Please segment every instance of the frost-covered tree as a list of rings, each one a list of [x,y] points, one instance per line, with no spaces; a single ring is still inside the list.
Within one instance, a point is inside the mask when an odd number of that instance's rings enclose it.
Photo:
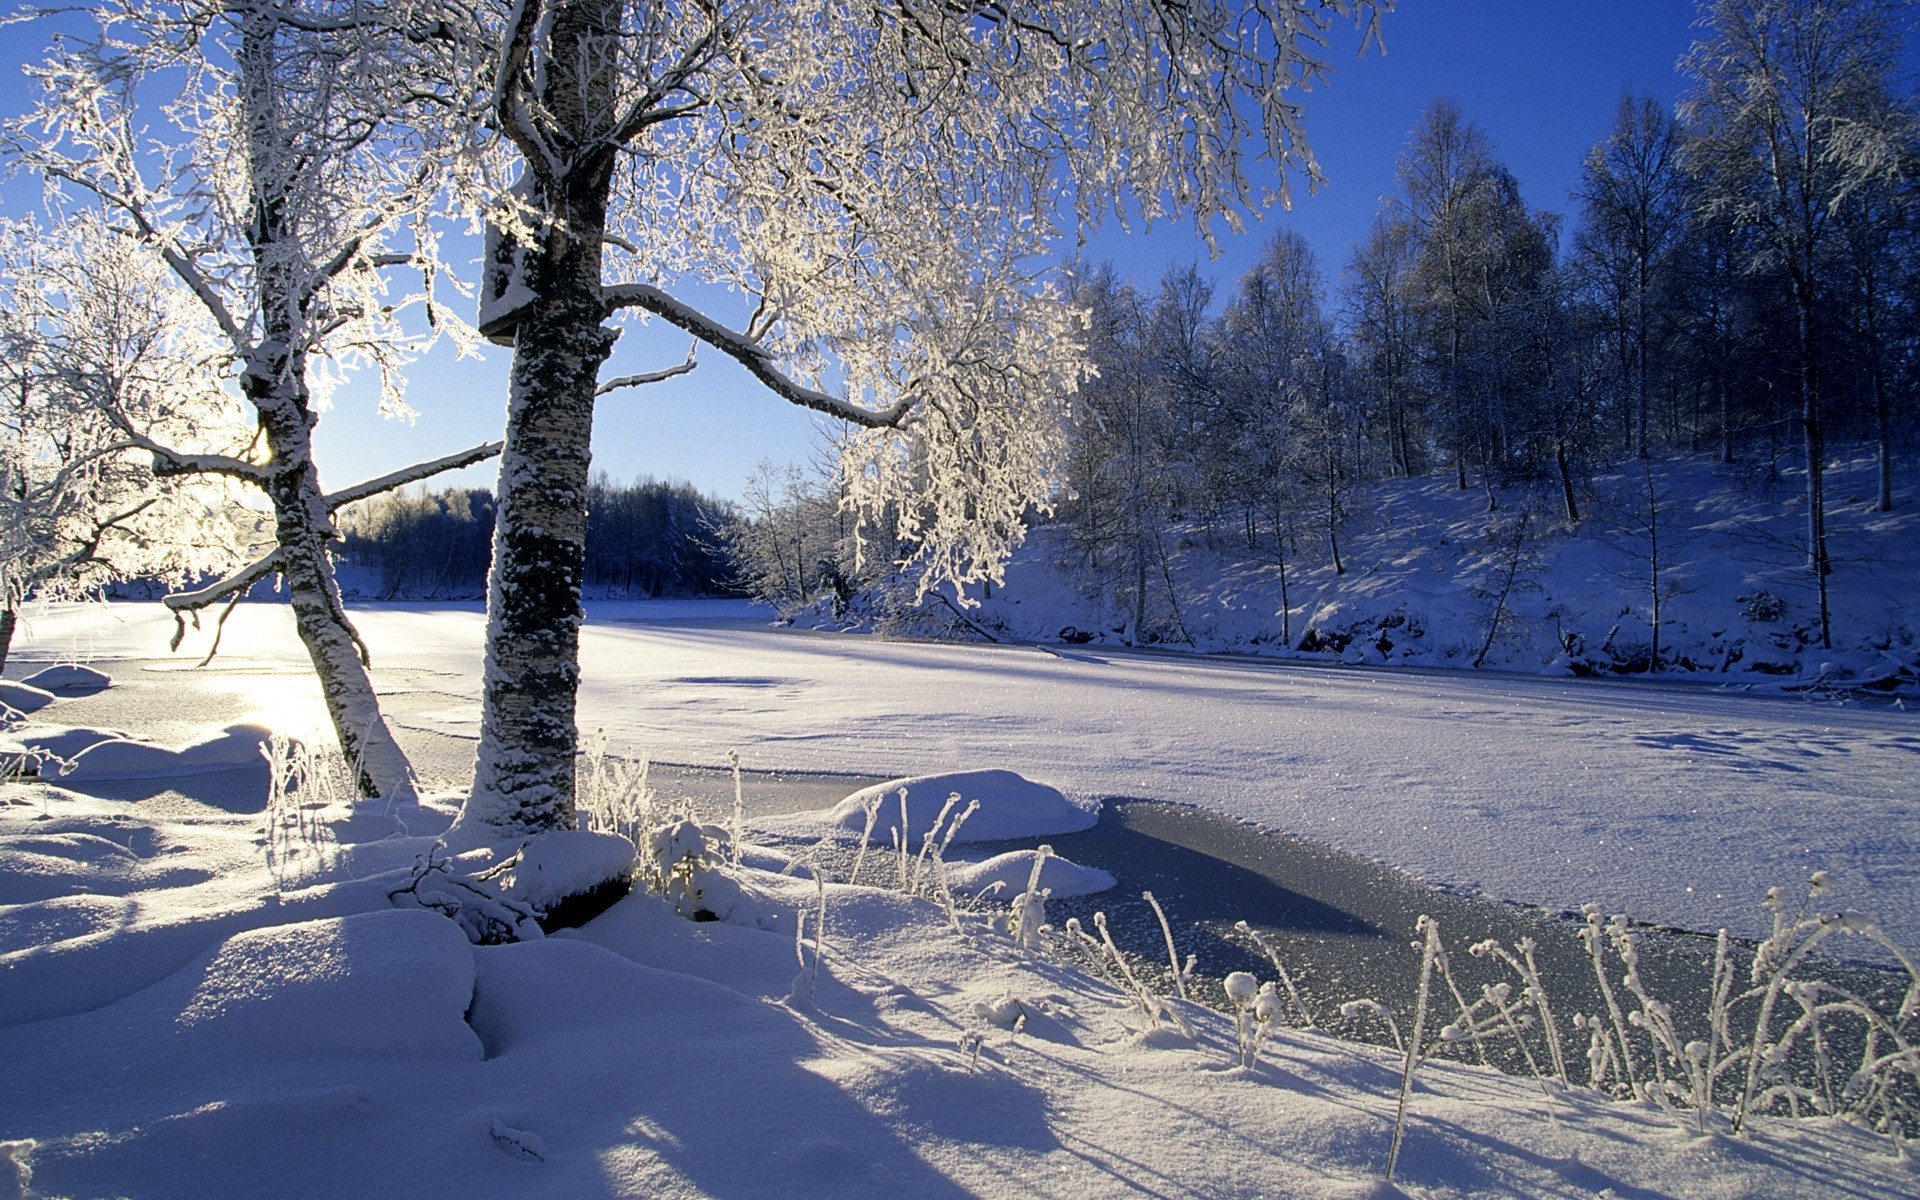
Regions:
[[[263,577],[277,573],[287,586],[296,627],[315,667],[336,733],[365,793],[400,798],[412,795],[411,770],[380,713],[367,672],[366,650],[344,612],[329,560],[334,511],[347,502],[492,454],[490,445],[334,493],[322,491],[311,435],[329,394],[350,368],[379,374],[384,408],[401,412],[400,371],[423,339],[403,318],[418,306],[423,326],[451,327],[429,294],[390,291],[394,271],[431,283],[438,269],[434,209],[442,171],[461,162],[462,40],[445,36],[456,14],[423,2],[335,4],[328,0],[219,0],[183,3],[110,0],[96,7],[97,34],[61,39],[33,70],[44,99],[4,135],[9,155],[45,179],[55,204],[80,199],[96,206],[124,252],[163,264],[221,337],[221,360],[208,369],[230,379],[252,411],[258,437],[239,454],[208,444],[189,430],[168,442],[131,427],[126,435],[149,454],[158,475],[219,477],[257,488],[270,504],[274,531],[272,552],[220,582],[168,600],[180,614],[238,598]]]
[[[485,330],[515,343],[490,607],[482,736],[474,788],[460,825],[484,837],[572,825],[580,586],[591,420],[617,313],[640,313],[681,328],[783,397],[869,432],[849,440],[843,474],[855,509],[895,512],[921,588],[995,577],[1029,510],[1049,504],[1063,407],[1084,362],[1071,309],[1031,274],[1052,253],[1063,210],[1083,221],[1116,209],[1155,217],[1190,210],[1204,224],[1260,201],[1242,166],[1256,147],[1285,170],[1317,174],[1301,135],[1299,91],[1325,74],[1318,56],[1337,15],[1370,29],[1385,0],[1278,0],[1274,3],[1057,0],[1011,4],[674,1],[514,0],[498,30],[491,119],[523,160],[517,202],[497,210],[499,274],[486,290]],[[691,303],[701,283],[724,285],[746,301],[733,324]]]
[[[1659,294],[1683,228],[1680,136],[1676,123],[1652,96],[1622,96],[1610,134],[1587,153],[1576,195],[1581,205],[1581,221],[1574,245],[1575,262],[1599,301],[1616,344],[1625,439],[1641,458],[1649,455],[1650,379],[1654,372]]]
[[[1795,372],[1805,456],[1808,559],[1818,592],[1822,647],[1831,645],[1825,486],[1827,424],[1821,367],[1821,344],[1826,328],[1824,304],[1836,271],[1842,212],[1850,196],[1884,171],[1888,149],[1910,138],[1910,127],[1899,106],[1891,103],[1903,39],[1900,18],[1911,7],[1900,0],[1715,0],[1702,6],[1705,35],[1682,61],[1696,85],[1682,108],[1693,134],[1687,149],[1697,175],[1710,184],[1703,201],[1751,233],[1755,252],[1746,265],[1750,275],[1779,280],[1794,317]]]
[[[0,223],[0,667],[4,666],[23,602],[92,595],[109,583],[136,577],[181,580],[233,567],[235,532],[248,524],[228,508],[226,489],[155,478],[141,440],[178,438],[189,431],[241,453],[250,435],[236,399],[221,389],[213,370],[219,345],[153,259],[127,255],[97,213],[84,213],[52,225],[30,219]]]

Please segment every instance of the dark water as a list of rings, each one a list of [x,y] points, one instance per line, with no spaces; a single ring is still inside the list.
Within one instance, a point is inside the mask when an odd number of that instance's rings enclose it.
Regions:
[[[1391,1036],[1376,1018],[1344,1019],[1338,1009],[1345,1000],[1373,998],[1394,1012],[1404,1031],[1410,1026],[1419,978],[1418,919],[1424,914],[1436,920],[1454,981],[1468,1003],[1480,997],[1483,984],[1509,982],[1516,997],[1523,987],[1518,975],[1492,957],[1470,955],[1469,947],[1491,938],[1514,950],[1528,938],[1560,1033],[1567,1068],[1575,1083],[1586,1079],[1586,1035],[1574,1028],[1574,1015],[1606,1012],[1593,961],[1579,934],[1585,918],[1441,891],[1390,868],[1312,842],[1268,832],[1221,815],[1163,802],[1115,797],[1107,801],[1095,829],[1047,839],[1059,855],[1114,873],[1120,885],[1108,893],[1050,903],[1048,919],[1057,925],[1076,915],[1090,928],[1093,911],[1105,911],[1117,944],[1157,970],[1164,989],[1172,991],[1164,935],[1141,893],[1150,890],[1166,911],[1181,956],[1195,955],[1195,999],[1226,1008],[1219,982],[1229,971],[1246,970],[1267,981],[1276,976],[1267,958],[1232,927],[1243,920],[1262,933],[1280,956],[1318,1026],[1343,1037],[1391,1044]],[[1639,926],[1634,929],[1645,987],[1672,1008],[1683,1040],[1707,1037],[1705,1017],[1717,950],[1713,936]],[[1823,960],[1801,971],[1874,999],[1884,1013],[1897,1009],[1907,976],[1855,964]],[[1483,1061],[1518,1074],[1533,1071],[1510,1035],[1440,1049],[1439,1056]],[[1461,1010],[1443,978],[1433,981],[1428,1037]],[[1735,993],[1748,987],[1753,945],[1734,941]],[[1638,1007],[1622,985],[1623,966],[1609,949],[1604,966],[1623,1010]],[[1861,1039],[1836,1022],[1835,1060],[1844,1064]],[[1543,1069],[1550,1058],[1535,1032],[1529,1045]],[[1636,1054],[1649,1045],[1644,1034],[1632,1031]],[[1743,1015],[1750,1034],[1754,1009]],[[1798,1007],[1783,1000],[1782,1015]]]

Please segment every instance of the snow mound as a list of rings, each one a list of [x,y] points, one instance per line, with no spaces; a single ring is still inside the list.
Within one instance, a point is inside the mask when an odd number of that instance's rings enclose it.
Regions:
[[[956,894],[1008,899],[1023,892],[1027,886],[1037,854],[1036,850],[1020,850],[997,855],[983,862],[950,864],[947,868],[948,884]],[[1042,866],[1039,887],[1050,890],[1055,899],[1095,894],[1115,887],[1118,881],[1108,872],[1050,855]]]
[[[262,724],[234,724],[211,736],[175,749],[125,738],[98,742],[77,754],[65,776],[74,780],[161,776],[179,773],[215,770],[264,762],[262,747],[273,735],[273,731]]]
[[[57,698],[52,692],[25,683],[8,680],[0,680],[0,705],[22,715],[35,712],[54,702]]]
[[[229,938],[200,965],[185,972],[193,988],[173,1023],[180,1036],[243,1061],[424,1058],[480,1058],[480,1043],[463,1018],[474,994],[475,970],[472,950],[458,927],[440,915],[419,910],[387,910],[250,930]]]
[[[86,727],[48,726],[29,726],[15,731],[15,737],[24,749],[39,758],[72,759],[85,750],[104,741],[139,741],[124,731]]]
[[[906,790],[907,827],[904,840],[915,848],[935,823],[951,795],[960,796],[947,820],[954,821],[972,800],[980,806],[958,831],[955,843],[974,843],[1023,839],[1078,832],[1094,826],[1099,815],[1096,807],[1077,804],[1058,790],[1007,770],[994,769],[938,774],[893,780],[855,792],[828,811],[762,820],[758,826],[771,832],[803,837],[835,832],[858,837],[866,824],[870,806],[877,806],[871,837],[875,845],[888,845],[901,824],[900,791]]]
[[[68,664],[50,667],[26,678],[23,683],[58,696],[82,696],[96,694],[111,685],[111,677],[101,671],[85,666]]]

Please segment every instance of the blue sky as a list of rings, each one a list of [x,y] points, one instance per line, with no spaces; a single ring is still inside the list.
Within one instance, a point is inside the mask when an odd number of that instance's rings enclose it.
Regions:
[[[1692,0],[1404,0],[1384,22],[1386,53],[1354,58],[1351,36],[1335,44],[1333,81],[1307,97],[1308,130],[1329,183],[1313,196],[1298,189],[1293,210],[1271,212],[1241,235],[1222,236],[1222,257],[1212,262],[1190,226],[1173,222],[1130,232],[1110,227],[1095,232],[1089,253],[1148,285],[1171,264],[1197,263],[1224,294],[1276,229],[1295,228],[1312,244],[1329,279],[1336,279],[1352,244],[1363,237],[1382,197],[1395,191],[1395,159],[1420,112],[1437,96],[1449,96],[1485,131],[1534,207],[1570,215],[1569,195],[1585,151],[1606,133],[1622,92],[1647,92],[1670,104],[1684,87],[1674,64],[1694,37]],[[813,417],[768,395],[738,371],[710,356],[693,375],[654,388],[618,393],[601,401],[594,440],[595,466],[624,481],[642,475],[682,479],[716,495],[737,496],[755,462],[806,460],[817,440]],[[496,350],[481,364],[436,354],[414,371],[410,396],[420,418],[409,426],[376,415],[370,389],[348,388],[318,427],[318,453],[329,486],[348,483],[497,436],[504,420],[506,352]],[[679,361],[685,340],[633,328],[617,349],[609,370],[624,373]],[[32,26],[0,27],[0,59],[16,64],[43,40]],[[17,113],[26,101],[25,89],[10,77],[0,88],[0,108]],[[444,478],[470,486],[488,486],[493,472],[484,466]],[[30,200],[31,190],[14,183],[0,197],[12,208]]]

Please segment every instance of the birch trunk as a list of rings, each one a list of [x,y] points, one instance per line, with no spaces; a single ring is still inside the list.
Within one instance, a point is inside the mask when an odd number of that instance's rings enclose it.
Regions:
[[[304,261],[297,210],[301,177],[283,153],[282,123],[287,120],[277,79],[276,16],[256,9],[244,16],[239,61],[247,135],[249,197],[246,235],[255,263],[261,338],[249,351],[240,387],[258,412],[269,455],[265,488],[273,506],[282,577],[288,587],[296,628],[321,683],[324,701],[342,752],[353,767],[361,796],[406,801],[416,798],[411,767],[384,720],[367,671],[363,645],[345,614],[326,548],[335,531],[312,457],[312,411],[301,332],[314,298],[297,267]]]
[[[275,468],[266,489],[273,505],[281,573],[289,592],[296,629],[321,684],[324,702],[343,754],[353,768],[361,796],[411,802],[416,795],[412,769],[380,711],[359,638],[344,610],[327,551],[333,528],[311,455],[311,419],[307,411],[304,381],[294,368],[281,371],[278,378],[250,374],[243,382],[258,409]]]

